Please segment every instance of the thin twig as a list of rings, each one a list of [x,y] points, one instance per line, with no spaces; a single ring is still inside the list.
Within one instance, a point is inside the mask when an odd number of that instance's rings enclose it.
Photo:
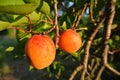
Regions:
[[[32,29],[32,23],[29,16],[25,16],[28,18],[29,26],[30,30],[29,28],[29,32],[30,32],[34,31]]]
[[[120,76],[120,72],[111,67],[109,64],[106,64],[105,67],[107,68],[115,74],[119,76]]]
[[[98,3],[98,0],[95,0],[94,3],[95,8],[96,7]]]
[[[75,76],[79,71],[83,69],[83,65],[78,66],[75,70],[74,70],[69,79],[69,80],[73,80]]]
[[[51,19],[49,15],[46,15],[46,16],[50,22],[48,23],[53,24],[53,20]]]
[[[90,3],[89,8],[90,18],[92,23],[95,24],[96,24],[96,22],[93,16],[92,5]]]
[[[39,33],[40,34],[44,34],[45,35],[51,32],[55,29],[55,25],[53,26],[51,27],[53,28],[51,28],[45,32]]]
[[[112,51],[108,53],[110,54],[114,54],[120,52],[120,47],[119,49],[112,50]]]
[[[56,38],[55,42],[56,48],[59,40],[59,33],[58,20],[58,15],[57,4],[58,4],[57,0],[54,0],[54,13],[55,15],[54,19],[54,23],[56,30]]]
[[[101,76],[103,71],[104,71],[105,67],[106,66],[102,66],[99,71],[97,75],[95,80],[99,80]]]
[[[71,27],[73,29],[75,29],[79,24],[79,22],[85,11],[88,5],[88,3],[85,3],[83,8],[82,9],[81,13],[79,14],[75,20],[75,21]]]
[[[96,58],[96,63],[91,72],[91,75],[94,74],[94,73],[97,69],[100,64],[100,63]]]

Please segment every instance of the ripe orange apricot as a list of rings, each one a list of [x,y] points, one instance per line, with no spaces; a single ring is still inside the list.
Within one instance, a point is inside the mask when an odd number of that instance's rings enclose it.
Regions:
[[[31,65],[37,69],[42,69],[47,67],[53,62],[55,58],[56,50],[54,43],[51,38],[46,35],[33,35],[27,42],[25,45],[25,51],[27,56],[30,61]]]
[[[80,36],[76,31],[69,29],[64,31],[63,31],[60,36],[58,46],[59,44],[60,49],[64,51],[69,53],[73,53],[77,51],[78,49],[79,51],[79,47],[80,48],[82,44],[82,40]]]

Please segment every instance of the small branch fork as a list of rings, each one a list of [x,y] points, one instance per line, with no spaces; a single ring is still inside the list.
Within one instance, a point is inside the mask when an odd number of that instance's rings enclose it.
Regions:
[[[74,29],[79,25],[79,22],[81,18],[85,12],[86,9],[88,5],[88,3],[85,3],[84,6],[81,7],[83,7],[81,12],[82,13],[78,15],[75,20],[73,24],[72,26],[71,24],[71,28]]]

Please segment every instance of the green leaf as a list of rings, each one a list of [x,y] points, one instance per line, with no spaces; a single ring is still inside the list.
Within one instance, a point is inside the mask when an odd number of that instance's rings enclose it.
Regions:
[[[25,17],[17,15],[14,15],[14,20],[16,20],[9,25],[13,26],[17,26],[21,25],[28,24],[28,20],[27,17],[23,16]],[[40,14],[35,13],[37,12],[32,12],[32,13],[28,15],[32,23],[34,23],[39,20],[40,16]]]
[[[29,14],[35,10],[39,5],[40,0],[37,0],[36,4],[35,2],[28,3],[30,4],[25,4],[23,0],[0,0],[0,12],[11,13],[12,14],[25,15]]]
[[[19,30],[17,30],[16,35],[18,42],[20,42],[25,43],[27,39],[31,37],[31,34],[29,34],[23,31]]]
[[[13,20],[13,15],[4,13],[0,13],[0,21],[10,22],[11,23],[14,19]]]
[[[22,0],[26,3],[38,3],[38,1],[40,2],[40,0],[26,0]]]
[[[23,0],[0,0],[0,6],[13,5],[20,5],[25,4]]]
[[[22,26],[28,24],[29,24],[27,17],[18,15],[13,15],[13,19],[14,18],[11,23],[3,21],[0,21],[0,31],[7,29],[9,27],[14,26],[19,27],[17,26]],[[39,19],[41,15],[36,13],[37,12],[33,12],[27,16],[31,17],[30,18],[32,23],[34,23],[39,20]]]
[[[7,27],[11,24],[8,22],[0,21],[0,31],[7,29]]]
[[[43,13],[44,14],[48,15],[50,12],[50,7],[48,3],[44,1],[42,1],[41,0],[40,5],[37,9],[39,11]]]
[[[117,0],[117,5],[120,9],[120,0]]]
[[[65,30],[66,29],[67,29],[66,25],[67,27],[66,22],[67,21],[64,21],[61,27]]]
[[[37,26],[33,27],[34,32],[39,33],[40,31],[43,32],[49,30],[52,26],[50,24],[46,23],[41,23]]]
[[[30,71],[34,70],[34,67],[30,65],[29,70]]]
[[[6,50],[8,52],[10,52],[14,50],[14,47],[13,46],[9,46]]]
[[[64,67],[61,62],[57,61],[56,61],[52,63],[53,64],[48,67],[47,66],[47,71],[51,74],[48,76],[52,77],[50,76],[56,75],[54,76],[58,79],[60,76],[62,72],[62,70],[63,72],[65,68]]]
[[[28,39],[29,38],[31,37],[31,34],[25,32],[20,30],[17,30],[16,33],[16,37],[18,42],[17,46],[16,46],[14,51],[15,51],[16,54],[17,52],[16,57],[17,58],[25,56],[24,52],[25,53],[24,49],[26,42]]]

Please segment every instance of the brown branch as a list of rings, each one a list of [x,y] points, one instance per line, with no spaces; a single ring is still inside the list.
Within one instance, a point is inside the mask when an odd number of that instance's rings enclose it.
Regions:
[[[90,58],[91,60],[90,65],[89,63],[88,68],[91,72],[93,68],[95,63],[95,58]]]
[[[119,76],[120,76],[120,72],[111,67],[109,64],[106,64],[105,67],[107,68],[115,74]]]
[[[29,24],[29,29],[30,27],[29,31],[19,27],[14,26],[8,27],[10,28],[14,28],[14,29],[23,31],[27,33],[34,33],[32,29],[32,23],[29,16],[26,16],[28,20]]]
[[[116,0],[110,0],[112,1],[107,0],[107,5],[106,8],[107,8],[106,12],[107,10],[106,15],[107,17],[105,23],[105,28],[103,29],[105,29],[104,33],[105,31],[105,36],[103,37],[104,43],[103,48],[104,46],[103,57],[103,62],[105,67],[106,67],[111,71],[115,73],[115,74],[120,76],[120,72],[119,72],[110,66],[109,65],[107,62],[107,57],[109,52],[109,48],[108,41],[110,39],[111,31],[111,26],[114,18],[115,12],[115,8]]]
[[[92,5],[90,3],[89,8],[90,18],[92,23],[95,24],[96,24],[96,22],[93,16]]]
[[[32,23],[29,16],[26,16],[28,20],[29,24],[29,29],[30,27],[29,32],[33,33],[31,32],[33,32],[32,27]]]
[[[91,45],[92,41],[100,28],[103,23],[105,19],[105,16],[103,16],[103,17],[97,25],[95,29],[93,31],[88,39],[88,41],[86,43],[85,50],[85,54],[83,64],[84,66],[83,71],[81,75],[81,80],[84,80],[86,72],[87,72],[87,67],[89,56],[89,52]]]
[[[98,0],[95,0],[94,3],[95,8],[96,7],[98,3]]]
[[[94,73],[97,69],[100,64],[98,60],[96,59],[95,58],[96,62],[96,63],[94,67],[92,68],[91,75],[94,74]]]
[[[55,15],[54,19],[54,23],[56,30],[56,38],[55,42],[56,48],[59,40],[59,33],[58,20],[58,15],[57,4],[58,4],[57,0],[54,0],[54,13]]]
[[[74,70],[69,79],[69,80],[73,80],[73,79],[78,72],[83,69],[83,65],[78,66],[75,70]]]
[[[102,66],[99,71],[97,75],[95,80],[99,80],[101,76],[103,71],[104,71],[105,67],[106,66]]]
[[[80,14],[77,16],[72,26],[70,27],[73,29],[75,29],[79,24],[79,22],[86,9],[88,5],[88,3],[85,3]]]
[[[53,20],[49,17],[51,16],[46,15],[46,16],[50,22],[48,23],[53,24]]]
[[[106,9],[106,16],[107,16],[105,21],[104,30],[103,43],[103,49],[104,47],[103,56],[103,62],[105,66],[107,63],[107,56],[109,51],[109,47],[108,42],[110,38],[111,32],[111,26],[114,18],[115,10],[115,6],[116,0],[110,0],[112,1],[107,0]]]
[[[114,54],[120,52],[120,48],[118,49],[113,50],[108,54]]]

